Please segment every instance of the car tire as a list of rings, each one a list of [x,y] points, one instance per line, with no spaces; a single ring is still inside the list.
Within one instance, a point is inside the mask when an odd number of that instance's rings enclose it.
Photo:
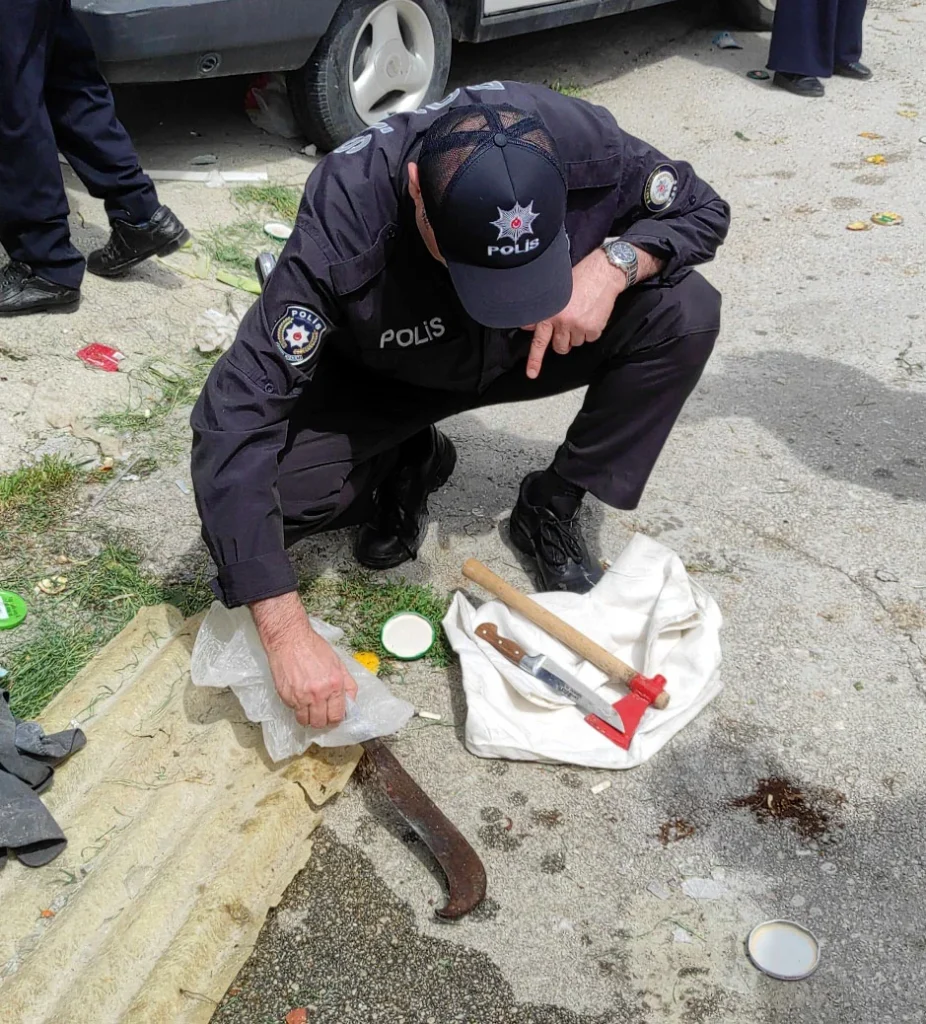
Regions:
[[[287,85],[295,117],[303,131],[321,150],[330,151],[354,135],[394,112],[416,109],[443,96],[450,68],[452,38],[449,16],[442,0],[344,0],[309,60],[303,67],[287,74]]]
[[[773,24],[776,6],[776,0],[726,0],[726,7],[729,17],[740,27],[747,30],[760,31],[770,31]]]

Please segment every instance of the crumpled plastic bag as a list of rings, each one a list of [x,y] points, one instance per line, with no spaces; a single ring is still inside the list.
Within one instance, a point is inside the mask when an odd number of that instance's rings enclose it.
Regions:
[[[194,329],[196,339],[195,344],[200,352],[209,353],[217,351],[224,352],[228,350],[235,339],[241,319],[232,313],[223,313],[211,308],[204,311],[198,320]]]
[[[295,119],[290,102],[285,79],[282,74],[264,74],[257,76],[252,82],[245,96],[245,112],[254,125],[267,133],[287,138],[299,138],[302,133]]]
[[[322,747],[346,746],[393,733],[406,724],[414,712],[413,705],[392,695],[384,683],[336,645],[344,632],[314,617],[310,619],[313,629],[331,644],[358,686],[357,700],[347,699],[347,715],[341,723],[321,730],[299,725],[293,711],[283,704],[275,689],[268,661],[249,610],[245,608],[228,609],[219,602],[214,602],[201,626],[192,652],[191,673],[193,683],[198,686],[229,687],[237,697],[248,720],[260,724],[267,752],[274,762],[304,753],[313,742]]]

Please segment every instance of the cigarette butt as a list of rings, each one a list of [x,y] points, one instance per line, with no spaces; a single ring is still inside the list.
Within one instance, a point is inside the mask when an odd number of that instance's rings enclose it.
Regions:
[[[595,795],[602,793],[611,787],[611,781],[604,781],[591,787],[591,793]]]
[[[443,717],[439,714],[423,711],[418,711],[418,717],[424,719],[436,721],[441,721]]]

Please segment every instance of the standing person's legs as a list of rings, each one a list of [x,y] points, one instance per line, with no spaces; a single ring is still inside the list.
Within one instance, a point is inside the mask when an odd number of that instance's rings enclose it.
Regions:
[[[68,289],[80,288],[85,261],[71,243],[67,219],[69,211],[52,123],[45,102],[45,79],[57,25],[63,14],[62,0],[17,0],[4,6],[0,28],[0,242],[13,262],[31,268],[40,279]]]
[[[46,87],[46,101],[60,149],[94,198],[103,199],[113,231],[106,246],[89,254],[88,270],[100,276],[117,276],[153,256],[164,256],[176,250],[190,235],[169,208],[160,205],[154,185],[142,170],[130,136],[117,118],[111,90],[99,70],[90,39],[71,9],[71,0],[64,0],[64,8],[54,40]]]
[[[863,41],[863,22],[868,0],[839,0],[836,29],[835,48],[835,66],[844,74],[860,61]],[[865,73],[868,69],[855,73],[851,77],[866,78],[870,75]]]
[[[831,77],[834,69],[837,12],[840,0],[778,0],[776,8],[767,67],[784,77],[776,78],[776,84],[788,87],[788,83],[799,79]],[[802,90],[806,95],[823,95],[822,88],[814,91]]]
[[[109,220],[124,220],[134,224],[147,222],[158,209],[159,203],[153,183],[143,172],[130,137],[116,116],[112,92],[99,70],[90,39],[71,8],[71,0],[64,0],[64,6],[52,43],[46,83],[45,100],[59,149],[92,196],[104,200]]]

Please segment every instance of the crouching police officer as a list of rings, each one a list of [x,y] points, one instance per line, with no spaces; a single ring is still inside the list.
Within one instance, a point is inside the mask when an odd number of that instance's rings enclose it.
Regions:
[[[194,410],[193,480],[205,538],[219,569],[214,591],[228,606],[250,605],[280,694],[302,723],[320,727],[340,719],[353,685],[334,653],[312,630],[298,597],[286,548],[303,536],[357,524],[356,557],[365,566],[384,570],[415,557],[426,533],[428,496],[445,483],[456,465],[454,446],[433,424],[463,410],[554,395],[588,385],[584,403],[549,467],[526,475],[510,523],[515,546],[536,559],[545,589],[585,592],[600,575],[582,537],[578,511],[586,490],[615,508],[633,509],[680,410],[698,380],[719,332],[720,296],[692,267],[713,257],[728,228],[729,208],[691,169],[621,131],[608,111],[535,85],[494,82],[455,92],[441,103],[382,122],[325,158],[308,181],[294,233],[231,348],[217,363]]]
[[[0,274],[0,316],[76,310],[86,260],[70,241],[67,200],[58,159],[59,149],[93,197],[104,200],[112,230],[108,244],[90,254],[88,264],[91,273],[115,278],[151,256],[165,255],[179,248],[190,236],[171,210],[160,204],[152,181],[143,173],[129,136],[116,117],[112,94],[97,65],[90,40],[71,8],[71,0],[17,0],[3,4],[0,28],[0,242],[11,260]]]

